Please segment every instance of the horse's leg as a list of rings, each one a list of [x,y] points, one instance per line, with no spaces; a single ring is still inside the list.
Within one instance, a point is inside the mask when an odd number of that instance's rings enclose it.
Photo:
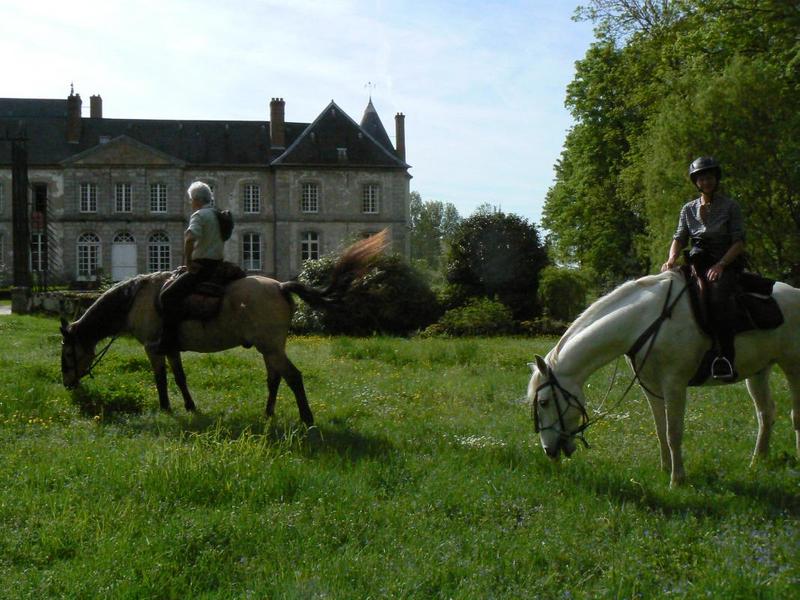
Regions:
[[[664,386],[664,392],[666,411],[666,431],[671,459],[671,472],[670,487],[680,486],[685,480],[685,474],[681,448],[684,429],[684,423],[686,400],[686,387],[672,387]]]
[[[791,414],[792,422],[796,437],[796,448],[797,456],[800,457],[800,365],[793,365],[785,368],[781,365],[787,379],[792,399],[792,409]]]
[[[654,418],[656,430],[660,448],[660,461],[661,471],[670,472],[671,468],[671,458],[669,445],[667,439],[667,435],[666,412],[663,398],[659,398],[645,391],[645,394],[647,398]]]
[[[268,362],[268,369],[271,366],[279,376],[284,378],[295,396],[301,419],[305,424],[309,426],[313,425],[313,416],[308,403],[303,383],[302,374],[290,361],[283,351],[268,351],[260,350]]]
[[[173,352],[167,356],[172,370],[175,381],[183,397],[185,409],[188,411],[195,411],[196,407],[194,403],[187,385],[186,378],[181,359],[180,352]]]
[[[770,438],[776,414],[775,404],[769,389],[769,381],[770,367],[766,367],[746,380],[747,388],[754,402],[758,421],[758,434],[750,466],[754,466],[759,458],[765,458],[768,454]]]
[[[274,416],[274,410],[276,402],[278,389],[281,379],[280,374],[271,365],[266,355],[263,356],[267,373],[267,377],[268,397],[266,405],[266,414],[268,418]]]
[[[168,396],[166,367],[165,356],[148,351],[147,355],[150,361],[153,371],[158,393],[161,410],[170,411],[170,404]]]

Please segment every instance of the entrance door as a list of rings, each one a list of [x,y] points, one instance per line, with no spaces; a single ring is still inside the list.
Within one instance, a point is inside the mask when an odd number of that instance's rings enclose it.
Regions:
[[[112,244],[111,263],[112,279],[115,281],[120,281],[134,276],[138,274],[137,263],[137,254],[135,241],[132,235],[126,232],[123,232],[116,235]]]

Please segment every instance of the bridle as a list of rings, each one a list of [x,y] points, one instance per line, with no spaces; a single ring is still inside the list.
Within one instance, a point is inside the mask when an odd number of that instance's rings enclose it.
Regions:
[[[541,426],[538,413],[540,404],[539,393],[542,389],[551,388],[553,393],[553,400],[555,404],[558,416],[558,423],[561,429],[557,431],[561,438],[571,439],[578,438],[588,449],[589,445],[582,433],[592,423],[584,406],[575,394],[564,388],[558,381],[551,369],[548,369],[545,381],[536,388],[533,403],[533,416],[535,433],[551,430],[556,430],[556,421],[545,427]],[[581,423],[578,428],[567,433],[564,418],[570,407],[577,409],[581,415]],[[562,412],[562,403],[558,401],[559,393],[564,400]]]
[[[77,353],[76,349],[77,345],[74,335],[69,335],[70,340],[69,345],[70,347],[71,365],[68,365],[64,355],[62,353],[62,373],[68,368],[74,371],[77,379],[87,376],[93,378],[92,370],[99,364],[115,340],[119,337],[118,335],[112,336],[110,340],[104,347],[93,359],[86,371],[83,375],[78,376]],[[64,343],[66,344],[66,339]]]

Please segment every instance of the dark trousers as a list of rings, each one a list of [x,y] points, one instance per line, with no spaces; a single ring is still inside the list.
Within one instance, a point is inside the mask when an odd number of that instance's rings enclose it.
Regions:
[[[183,305],[185,298],[189,296],[201,282],[208,280],[214,273],[221,261],[208,259],[199,259],[191,262],[187,270],[175,279],[171,284],[161,291],[160,296],[162,311],[162,334],[160,346],[165,350],[176,349],[178,340],[178,331],[180,323],[184,315]]]
[[[715,281],[709,281],[706,277],[707,270],[718,261],[699,257],[692,257],[691,261],[700,276],[706,281],[708,293],[707,305],[710,324],[719,346],[719,354],[727,358],[733,366],[735,356],[734,335],[732,327],[736,315],[735,290],[741,268],[735,263],[724,269],[720,277]]]

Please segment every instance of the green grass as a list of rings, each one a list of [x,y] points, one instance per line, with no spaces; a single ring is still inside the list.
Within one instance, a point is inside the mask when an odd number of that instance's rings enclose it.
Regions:
[[[293,337],[287,350],[303,374],[318,426],[307,431],[300,423],[292,394],[282,385],[275,418],[268,422],[263,415],[266,394],[263,363],[256,351],[240,349],[214,355],[185,355],[185,368],[200,414],[186,415],[174,384],[170,383],[174,414],[161,414],[144,350],[130,339],[118,340],[91,378],[72,394],[60,386],[58,325],[52,318],[0,316],[0,598],[132,598],[782,598],[797,597],[800,586],[800,469],[795,457],[786,381],[774,375],[773,388],[779,409],[770,462],[756,470],[747,468],[757,425],[744,385],[691,392],[684,452],[690,485],[674,491],[658,468],[657,443],[646,403],[632,392],[615,419],[603,420],[587,431],[592,447],[555,466],[545,458],[532,431],[527,407],[521,403],[530,373],[524,363],[553,346],[554,339],[423,340]],[[596,401],[605,391],[613,368],[609,366],[589,381],[588,395]],[[621,376],[611,394],[620,394],[628,380]]]

